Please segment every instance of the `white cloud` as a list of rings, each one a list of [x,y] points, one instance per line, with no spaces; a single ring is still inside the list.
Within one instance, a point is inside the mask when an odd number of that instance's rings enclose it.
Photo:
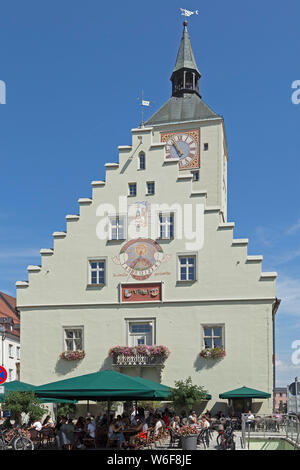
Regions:
[[[291,227],[285,231],[289,235],[293,234],[297,231],[300,230],[300,218],[296,223],[296,224]]]

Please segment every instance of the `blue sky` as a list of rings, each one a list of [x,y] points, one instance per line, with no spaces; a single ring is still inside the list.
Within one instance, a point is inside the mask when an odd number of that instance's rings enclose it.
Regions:
[[[169,79],[174,65],[182,31],[181,7],[200,12],[189,20],[189,31],[197,63],[202,75],[200,84],[202,97],[216,112],[224,116],[229,150],[229,220],[236,223],[235,238],[249,238],[249,254],[264,254],[263,271],[278,271],[278,297],[283,300],[277,318],[277,384],[284,385],[300,373],[300,367],[291,363],[291,343],[300,338],[300,188],[299,181],[300,107],[291,103],[291,82],[300,79],[299,57],[300,47],[299,23],[300,5],[297,0],[241,2],[237,0],[198,2],[191,0],[187,3],[171,0],[144,2],[137,1],[105,3],[94,0],[15,0],[1,4],[0,20],[1,62],[0,77],[7,85],[7,105],[0,105],[1,178],[0,193],[0,290],[15,295],[15,281],[27,279],[27,264],[40,264],[39,248],[52,247],[52,232],[65,229],[65,214],[78,213],[77,199],[91,196],[91,181],[104,178],[104,162],[117,160],[117,146],[131,143],[130,129],[140,124],[140,111],[137,100],[143,88],[146,98],[154,101],[152,109],[146,111],[148,117],[169,98],[171,89]]]

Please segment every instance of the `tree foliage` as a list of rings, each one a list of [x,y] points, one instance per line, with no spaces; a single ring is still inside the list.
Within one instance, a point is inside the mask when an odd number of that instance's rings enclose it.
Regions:
[[[191,377],[189,377],[185,380],[175,381],[175,386],[172,391],[172,400],[175,407],[190,408],[204,400],[205,400],[207,392],[202,386],[197,385],[193,385]]]
[[[59,416],[63,416],[70,417],[75,415],[76,411],[76,404],[72,403],[58,403],[57,408],[57,415]]]
[[[29,391],[11,391],[4,397],[4,401],[2,405],[2,409],[6,409],[10,411],[11,417],[16,423],[20,422],[22,413],[28,414],[31,420],[41,419],[45,413],[46,409],[41,404],[33,392]]]

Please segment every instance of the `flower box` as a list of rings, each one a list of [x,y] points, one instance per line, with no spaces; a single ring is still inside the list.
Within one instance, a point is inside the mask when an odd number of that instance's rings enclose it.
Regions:
[[[224,349],[220,348],[208,348],[204,349],[198,354],[202,357],[206,359],[220,359],[226,356],[226,353]]]
[[[83,359],[85,356],[85,352],[83,351],[65,351],[60,354],[60,359],[66,360],[69,361],[74,361]]]
[[[118,346],[114,347],[109,350],[108,355],[114,359],[118,356],[128,357],[139,356],[147,357],[152,358],[158,358],[164,361],[169,357],[170,351],[167,347],[162,345],[158,346],[153,346],[141,345],[133,347],[125,346]]]

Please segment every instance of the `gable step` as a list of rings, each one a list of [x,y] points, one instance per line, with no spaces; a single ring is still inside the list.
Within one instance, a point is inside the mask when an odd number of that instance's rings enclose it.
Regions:
[[[261,263],[263,260],[263,256],[259,255],[257,256],[247,256],[246,262],[249,263]]]
[[[76,221],[80,219],[80,216],[78,215],[67,215],[66,218],[67,221]]]
[[[235,223],[231,222],[233,223],[228,222],[230,223],[223,223],[219,224],[218,229],[219,230],[231,230],[235,228]]]
[[[92,199],[90,198],[80,198],[79,200],[78,198],[78,203],[81,204],[90,204],[92,203]]]
[[[67,232],[54,232],[53,234],[53,238],[65,238],[67,234],[65,233]]]
[[[41,255],[53,255],[54,251],[53,249],[41,249],[40,252]]]
[[[249,240],[247,239],[237,239],[232,241],[232,245],[235,246],[247,245],[249,244]]]
[[[104,181],[92,181],[91,184],[93,187],[101,187],[105,185],[107,183]]]
[[[23,287],[27,287],[29,286],[29,282],[27,281],[17,281],[15,284],[17,288]]]
[[[30,265],[27,267],[27,271],[30,272],[40,272],[41,270],[41,266],[36,266]]]
[[[277,278],[278,274],[277,272],[263,272],[265,273],[261,273],[260,279],[262,280],[262,279],[266,280],[268,279],[273,280]]]

